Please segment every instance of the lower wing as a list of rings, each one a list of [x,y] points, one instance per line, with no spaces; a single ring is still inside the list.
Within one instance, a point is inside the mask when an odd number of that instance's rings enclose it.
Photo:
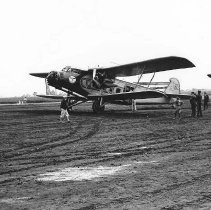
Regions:
[[[87,98],[90,100],[95,100],[99,98],[102,98],[106,100],[107,101],[121,100],[134,99],[140,99],[155,98],[159,98],[163,97],[168,98],[174,98],[178,97],[181,99],[190,99],[191,95],[183,94],[167,94],[159,91],[151,90],[147,90],[149,91],[132,92],[128,92],[112,94],[98,95],[89,95]]]
[[[155,98],[164,97],[165,95],[164,93],[156,91],[143,91],[139,92],[128,92],[112,94],[98,95],[89,95],[87,99],[94,100],[98,98],[102,98],[106,100],[106,101],[113,100],[119,100],[134,99],[138,99]]]
[[[191,96],[186,94],[166,94],[162,92],[151,90],[150,91],[132,92],[128,92],[112,94],[96,95],[91,95],[87,96],[87,100],[95,100],[101,98],[102,98],[106,101],[122,100],[133,99],[140,99],[155,98],[159,98],[164,97],[173,98],[180,97],[180,99],[190,99]],[[69,96],[51,95],[37,95],[37,96],[45,98],[58,99],[68,98],[79,101],[81,100],[84,101],[84,98],[82,98],[74,96]]]

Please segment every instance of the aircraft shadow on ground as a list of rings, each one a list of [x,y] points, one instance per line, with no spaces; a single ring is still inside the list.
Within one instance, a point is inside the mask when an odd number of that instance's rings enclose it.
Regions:
[[[141,118],[154,117],[158,117],[158,115],[153,112],[154,113],[142,112],[136,112],[132,113],[131,111],[123,110],[118,110],[112,111],[114,110],[108,111],[106,111],[102,113],[94,113],[91,111],[81,111],[77,110],[70,113],[70,115],[75,116],[83,116],[104,117],[109,117],[130,118]],[[159,115],[160,117],[160,114]]]
[[[164,112],[174,110],[170,107],[144,107],[140,109],[133,113],[130,109],[106,109],[104,112],[100,113],[93,113],[92,109],[83,109],[83,107],[79,107],[79,108],[73,110],[70,114],[70,115],[75,116],[81,116],[106,117],[135,118],[149,118],[154,117],[152,118],[160,117],[163,111]],[[5,110],[3,111],[10,112],[15,112],[24,113],[28,115],[55,115],[60,115],[60,110],[58,109],[49,109],[51,108],[43,109],[38,109],[34,106],[33,109],[21,109],[23,108],[16,110]]]
[[[108,117],[133,118],[138,118],[155,117],[159,117],[160,115],[160,114],[153,112],[145,112],[141,111],[143,112],[138,111],[133,113],[129,110],[107,110],[102,113],[93,113],[92,110],[75,110],[70,113],[70,116],[81,116],[100,117]],[[24,113],[28,115],[35,115],[33,116],[41,115],[45,116],[46,115],[60,115],[60,110],[17,110],[14,112]]]
[[[34,115],[59,115],[60,113],[60,111],[58,110],[17,110],[19,111],[14,111],[16,112],[29,114]]]

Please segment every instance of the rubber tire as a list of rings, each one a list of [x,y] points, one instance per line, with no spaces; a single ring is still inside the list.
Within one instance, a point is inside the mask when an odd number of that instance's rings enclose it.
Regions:
[[[105,110],[105,106],[100,106],[100,101],[94,101],[92,107],[94,113],[104,112],[103,111]]]

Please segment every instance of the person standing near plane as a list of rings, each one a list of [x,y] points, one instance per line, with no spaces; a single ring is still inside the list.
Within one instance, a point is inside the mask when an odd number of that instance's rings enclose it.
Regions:
[[[196,98],[197,104],[197,117],[202,117],[202,108],[201,110],[202,100],[201,92],[202,91],[198,90],[198,94]]]
[[[192,112],[191,117],[195,117],[196,115],[196,105],[197,107],[196,100],[196,96],[194,92],[191,92],[191,96],[190,100],[191,108]]]
[[[137,111],[136,102],[136,100],[134,99],[132,99],[132,111],[133,113]]]
[[[65,99],[66,98],[63,98],[60,105],[61,110],[60,121],[60,122],[64,122],[64,118],[66,117],[69,124],[70,121],[69,118],[69,114],[67,110],[68,109],[67,102]]]
[[[181,116],[183,102],[178,96],[175,102],[175,109],[176,109],[174,114],[175,116],[174,120],[175,119],[176,119],[178,115],[179,119]]]
[[[204,110],[207,109],[208,109],[209,96],[208,96],[206,92],[204,92]]]

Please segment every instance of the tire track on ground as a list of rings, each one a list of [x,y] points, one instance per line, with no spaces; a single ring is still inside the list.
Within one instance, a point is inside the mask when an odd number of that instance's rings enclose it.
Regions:
[[[51,147],[49,148],[49,146],[44,146],[46,147],[42,148],[38,151],[37,150],[32,152],[32,151],[25,153],[24,153],[24,155],[38,152],[45,150],[45,149],[51,149],[60,146],[65,146],[69,144],[74,143],[79,141],[88,139],[90,138],[98,132],[100,128],[102,121],[102,119],[100,123],[99,122],[95,123],[91,130],[83,136],[71,141],[65,142],[58,144],[51,145]],[[41,165],[37,166],[32,166],[16,169],[4,171],[0,172],[0,175],[11,174],[11,173],[15,173],[32,169],[48,166],[52,165],[52,162],[51,160],[51,163],[45,163]],[[0,184],[3,183],[4,183],[4,181],[2,182],[1,180]],[[56,163],[54,162],[53,162],[54,165]],[[19,154],[19,155],[23,155],[23,154]],[[78,158],[77,156],[76,158]]]
[[[211,195],[208,191],[207,193],[202,193],[200,198],[193,200],[181,203],[182,204],[179,204],[168,206],[161,208],[161,210],[176,209],[174,210],[180,209],[184,209],[186,207],[190,207],[188,208],[192,207],[192,209],[200,209],[200,205],[201,205],[205,204],[205,207],[206,207],[206,203],[210,203],[211,201]],[[204,209],[208,209],[207,210],[211,208],[202,208]]]
[[[29,145],[23,145],[20,149],[16,149],[15,153],[10,154],[6,154],[14,151],[14,149],[9,150],[5,151],[2,152],[1,157],[3,158],[0,162],[3,161],[5,161],[4,158],[6,159],[23,155],[23,154],[27,154],[32,152],[35,151],[37,152],[38,149],[37,148],[39,146],[44,146],[48,147],[49,145],[49,144],[57,142],[58,145],[58,141],[60,141],[73,135],[82,127],[83,123],[83,121],[82,121],[78,123],[77,127],[73,130],[72,130],[68,133],[64,135],[60,136],[53,137],[53,138],[44,142],[34,143],[33,143]],[[32,151],[25,151],[25,149],[29,149],[32,148]],[[35,146],[36,148],[34,148]]]
[[[119,159],[132,156],[138,155],[142,155],[146,153],[152,153],[150,152],[161,153],[184,152],[186,152],[187,148],[183,146],[189,143],[193,144],[195,142],[200,142],[204,140],[204,139],[191,140],[189,135],[188,134],[188,139],[186,141],[180,142],[176,142],[173,140],[165,139],[161,141],[152,142],[145,144],[131,146],[126,148],[109,150],[100,150],[92,152],[86,152],[88,151],[80,152],[72,152],[71,155],[58,155],[43,157],[38,158],[36,157],[30,157],[16,158],[12,159],[17,161],[22,160],[35,160],[53,158],[60,157],[65,157],[65,160],[60,160],[56,162],[58,163],[67,162],[75,160],[79,160],[84,159],[91,157],[100,157],[101,159],[91,163],[97,163],[106,161],[111,160]],[[102,158],[102,154],[106,154],[104,153],[122,153],[104,158]],[[195,147],[191,149],[191,151],[195,151],[195,150],[199,151],[200,148],[196,147]],[[163,146],[160,145],[161,144],[166,143],[167,141],[169,145]],[[160,147],[156,147],[156,145],[159,145],[159,146]],[[187,149],[190,151],[190,148]],[[31,164],[29,163],[27,162],[27,164]]]
[[[97,203],[97,202],[94,204],[96,208],[111,208],[111,203],[112,204],[116,205],[120,204],[124,204],[132,202],[135,203],[138,201],[142,200],[145,202],[149,199],[153,197],[154,198],[159,195],[162,194],[168,193],[170,191],[178,190],[178,188],[185,188],[194,184],[201,182],[201,180],[206,181],[210,179],[210,174],[206,174],[196,177],[192,180],[184,182],[181,182],[177,184],[170,185],[161,189],[158,189],[151,192],[145,192],[141,193],[137,196],[126,196],[112,199],[108,202],[103,204],[101,203]],[[167,209],[169,210],[178,209],[183,209],[183,207],[186,207],[191,206],[197,202],[195,201],[201,201],[201,203],[205,201],[210,201],[211,197],[210,198],[210,194],[207,193],[206,195],[202,195],[202,197],[196,200],[188,202],[184,204],[173,205],[168,207],[164,207],[160,209],[162,210]],[[115,209],[114,205],[113,207],[112,208]]]

